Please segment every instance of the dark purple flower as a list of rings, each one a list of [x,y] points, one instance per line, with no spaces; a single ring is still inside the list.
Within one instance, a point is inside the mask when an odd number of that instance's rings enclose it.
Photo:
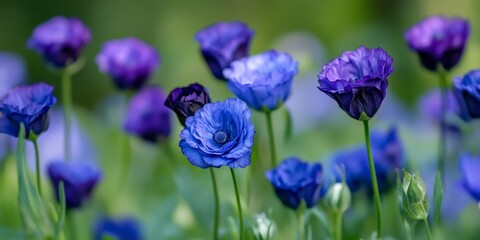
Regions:
[[[468,116],[464,118],[464,120],[480,118],[480,70],[472,70],[463,77],[455,77],[454,82],[455,92],[458,100],[465,108]]]
[[[4,52],[0,52],[0,99],[12,88],[16,86],[25,82],[26,80],[26,71],[25,64],[22,58],[16,54],[12,53]]]
[[[463,185],[470,195],[475,201],[480,202],[480,159],[478,156],[474,156],[465,153],[460,156],[459,163],[460,170],[463,176],[462,181]]]
[[[166,96],[160,87],[156,86],[149,86],[144,88],[143,88],[134,96],[133,96],[128,105],[127,113],[124,125],[125,131],[131,134],[136,135],[147,141],[156,142],[160,138],[169,136],[171,129],[170,110],[162,104],[166,101]]]
[[[32,49],[42,56],[48,63],[58,68],[62,68],[77,61],[83,48],[91,41],[91,35],[90,31],[79,19],[62,17],[57,16],[41,24],[35,28],[32,35],[27,44],[30,49]]]
[[[139,240],[144,239],[142,233],[140,223],[135,219],[130,217],[118,218],[115,219],[113,218],[102,217],[96,221],[93,231],[93,240],[104,240],[106,236],[111,237],[117,240]]]
[[[51,182],[55,190],[55,194],[58,201],[60,199],[59,186],[60,182],[64,183],[66,205],[67,209],[79,208],[90,196],[93,190],[102,177],[101,170],[91,163],[74,161],[69,162],[63,161],[54,161],[48,167],[48,174]]]
[[[393,71],[393,60],[386,51],[380,48],[369,49],[363,46],[353,51],[346,51],[338,58],[332,60],[324,66],[322,72],[318,75],[319,89],[337,102],[340,108],[353,118],[362,121],[367,120],[374,116],[386,95],[386,91],[388,84],[388,77]]]
[[[129,37],[124,39],[111,40],[105,43],[102,48],[101,52],[97,55],[96,60],[98,66],[101,72],[110,75],[113,79],[117,87],[121,89],[138,89],[143,86],[158,67],[160,62],[160,58],[156,49],[137,38]]]
[[[276,195],[280,198],[281,202],[286,206],[293,209],[297,209],[303,200],[308,208],[314,207],[319,202],[322,185],[322,165],[319,163],[310,163],[302,161],[296,157],[291,157],[286,159],[275,168],[265,173],[266,177],[274,187]]]
[[[217,79],[224,80],[223,70],[230,66],[233,61],[247,56],[249,51],[250,41],[254,33],[245,23],[239,22],[221,22],[209,26],[197,32],[195,37],[200,46],[202,54],[212,73]]]
[[[459,61],[465,48],[466,42],[470,32],[470,27],[468,21],[464,19],[456,17],[449,18],[444,16],[430,16],[413,26],[405,32],[404,37],[410,48],[418,53],[422,64],[426,68],[432,71],[436,71],[438,64],[442,65],[444,69],[449,70],[455,66]]]
[[[211,102],[211,100],[208,91],[201,85],[197,83],[193,83],[186,87],[178,87],[171,91],[167,98],[165,102],[165,106],[169,108],[175,112],[181,124],[185,126],[186,119],[191,116],[194,116],[196,112],[206,104]]]
[[[272,50],[270,50],[257,55],[244,58],[233,62],[230,67],[224,70],[224,75],[228,82],[228,88],[239,98],[247,103],[251,107],[257,110],[273,111],[286,101],[290,94],[292,86],[293,78],[298,72],[298,63],[289,54]]]
[[[48,112],[51,106],[56,103],[56,98],[53,94],[53,87],[44,83],[38,83],[30,85],[17,87],[10,90],[7,94],[0,102],[0,132],[16,137],[18,136],[21,123],[25,125],[26,133],[26,138],[36,137],[47,130],[49,124],[48,117]],[[33,131],[33,135],[29,134]]]

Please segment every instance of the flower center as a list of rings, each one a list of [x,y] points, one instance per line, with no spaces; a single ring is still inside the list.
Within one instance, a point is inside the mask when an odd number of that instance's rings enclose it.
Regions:
[[[226,142],[228,137],[227,133],[221,130],[217,132],[216,132],[214,136],[215,141],[220,144],[224,143]]]

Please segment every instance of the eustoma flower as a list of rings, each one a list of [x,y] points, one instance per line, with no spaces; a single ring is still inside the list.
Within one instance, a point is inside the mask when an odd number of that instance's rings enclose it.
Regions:
[[[223,74],[223,70],[230,66],[231,63],[236,60],[244,57],[248,55],[250,45],[250,41],[254,33],[245,23],[239,22],[220,22],[207,27],[201,30],[196,34],[195,39],[199,43],[202,54],[212,73],[216,78],[221,80],[225,79]]]
[[[418,53],[422,64],[426,68],[432,71],[436,71],[439,64],[445,69],[449,70],[455,66],[459,61],[463,53],[470,31],[469,23],[464,19],[456,17],[450,18],[443,16],[430,16],[412,27],[406,31],[404,36],[410,48]]]
[[[98,219],[94,226],[93,235],[93,240],[103,240],[107,237],[113,237],[118,240],[140,240],[144,239],[141,229],[140,223],[136,219],[129,217],[115,218],[111,218],[103,217]]]
[[[459,102],[464,103],[466,109],[468,113],[468,117],[471,118],[476,119],[480,118],[480,70],[472,70],[463,77],[455,77],[454,82],[455,91],[458,98]]]
[[[186,119],[191,116],[194,116],[196,112],[206,104],[211,102],[211,100],[208,91],[201,85],[197,83],[193,83],[186,87],[178,87],[171,91],[167,98],[165,102],[165,106],[169,108],[175,112],[181,124],[185,126]]]
[[[34,50],[39,54],[50,64],[58,68],[62,68],[77,61],[83,49],[91,40],[91,34],[88,28],[78,19],[74,18],[55,17],[41,24],[35,28],[31,37],[28,41],[28,47]]]
[[[111,40],[103,45],[101,52],[97,55],[96,60],[98,66],[101,72],[109,75],[114,81],[117,87],[121,89],[138,89],[143,86],[158,67],[160,63],[160,58],[156,49],[144,42],[136,38],[130,37],[121,39]]]
[[[130,100],[124,125],[125,131],[131,134],[136,135],[147,141],[154,142],[158,141],[162,137],[168,137],[171,130],[170,110],[161,103],[165,102],[166,97],[160,87],[154,86],[150,86],[142,89]]]
[[[475,201],[480,203],[480,175],[478,174],[480,170],[480,157],[471,155],[466,153],[461,155],[459,160],[459,164],[460,170],[463,176],[462,183],[464,187],[470,195]]]
[[[59,202],[60,197],[59,186],[60,182],[63,182],[64,186],[66,205],[66,209],[73,209],[78,208],[89,198],[97,183],[101,180],[102,174],[100,170],[94,164],[86,162],[70,161],[72,162],[59,161],[51,163],[48,168],[48,174],[55,191],[56,198]]]

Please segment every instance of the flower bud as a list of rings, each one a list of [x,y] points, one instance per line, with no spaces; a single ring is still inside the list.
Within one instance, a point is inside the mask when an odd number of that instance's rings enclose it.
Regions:
[[[404,170],[404,176],[402,185],[402,189],[403,210],[414,220],[422,220],[428,217],[429,206],[427,197],[426,192],[426,186],[424,182],[420,176],[415,174],[411,174]]]
[[[326,195],[326,199],[327,205],[328,206],[334,211],[338,212],[342,212],[346,211],[349,207],[351,202],[351,192],[347,185],[344,183],[335,183],[331,185],[331,186],[328,190]]]
[[[268,217],[265,213],[259,213],[261,214],[256,214],[254,217],[254,222],[252,226],[253,234],[254,232],[255,239],[265,239],[265,240],[269,239],[273,239],[276,229],[274,222],[270,219]]]

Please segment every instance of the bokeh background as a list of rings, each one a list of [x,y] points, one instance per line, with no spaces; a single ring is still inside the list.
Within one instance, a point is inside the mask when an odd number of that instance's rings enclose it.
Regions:
[[[95,57],[104,42],[111,39],[135,36],[156,47],[161,54],[162,64],[150,82],[158,84],[167,92],[176,87],[198,82],[208,87],[213,100],[220,100],[232,95],[226,89],[225,84],[213,78],[200,55],[198,46],[193,37],[198,30],[217,21],[240,20],[246,22],[256,32],[252,42],[251,54],[258,53],[273,48],[291,53],[300,63],[300,72],[296,78],[292,95],[284,108],[274,113],[278,154],[280,158],[295,155],[310,161],[326,161],[334,150],[363,142],[362,123],[349,119],[332,101],[317,90],[316,76],[326,62],[346,50],[351,50],[363,45],[370,47],[383,47],[394,59],[395,72],[390,77],[387,98],[373,123],[373,127],[384,130],[393,125],[397,126],[404,144],[409,165],[415,169],[426,169],[434,161],[437,151],[436,128],[418,108],[419,98],[437,85],[436,75],[422,69],[416,55],[409,50],[403,38],[404,30],[430,14],[444,14],[464,17],[470,21],[472,32],[463,59],[448,78],[465,74],[468,70],[480,67],[480,2],[474,0],[452,1],[443,0],[403,1],[365,0],[320,1],[298,0],[294,1],[214,0],[141,0],[27,1],[1,0],[0,5],[0,51],[14,52],[24,59],[29,82],[43,81],[55,86],[61,105],[59,73],[47,68],[38,54],[26,48],[26,42],[35,26],[57,15],[78,17],[91,29],[93,38],[83,55],[85,66],[73,79],[73,95],[77,118],[79,142],[88,142],[88,148],[78,150],[78,157],[98,162],[104,171],[104,179],[88,206],[75,216],[81,239],[89,239],[96,218],[101,215],[118,216],[133,216],[140,220],[146,239],[209,239],[214,206],[208,172],[190,166],[180,152],[178,146],[180,126],[176,121],[171,137],[161,144],[153,145],[132,138],[132,163],[124,186],[119,183],[123,150],[120,139],[124,105],[121,94],[108,77],[100,73],[95,63]],[[278,239],[292,239],[295,229],[295,213],[281,207],[271,188],[262,177],[264,153],[256,149],[254,153],[252,166],[240,173],[243,202],[250,218],[261,211],[270,214],[281,231],[277,234]],[[20,232],[21,224],[16,206],[16,179],[14,162],[7,160],[2,166],[0,178],[0,232],[1,236],[14,236]],[[462,235],[461,239],[480,239],[480,232],[474,225],[480,221],[480,212],[474,203],[468,199],[464,201],[455,199],[452,204],[461,209],[465,214],[451,216],[445,237]],[[221,169],[222,229],[225,239],[230,239],[234,230],[235,211],[233,190],[227,169]],[[373,213],[365,197],[363,202],[355,202],[352,217],[345,219],[346,236],[352,239],[367,237],[375,222],[365,224],[364,218]],[[257,131],[257,148],[262,149],[268,146],[264,116],[258,113],[253,115]],[[392,210],[387,212],[387,234],[401,240],[401,232],[398,213]],[[61,134],[39,138],[46,152],[61,151]],[[396,197],[394,190],[384,198],[384,209],[394,209]],[[286,130],[285,109],[291,111],[293,131],[289,138]],[[317,220],[313,220],[311,226],[317,236],[324,236]],[[456,155],[451,153],[451,170],[456,171]],[[461,152],[461,144],[451,143],[452,147]],[[51,128],[61,129],[60,124],[51,123]],[[419,228],[419,240],[424,236]]]

